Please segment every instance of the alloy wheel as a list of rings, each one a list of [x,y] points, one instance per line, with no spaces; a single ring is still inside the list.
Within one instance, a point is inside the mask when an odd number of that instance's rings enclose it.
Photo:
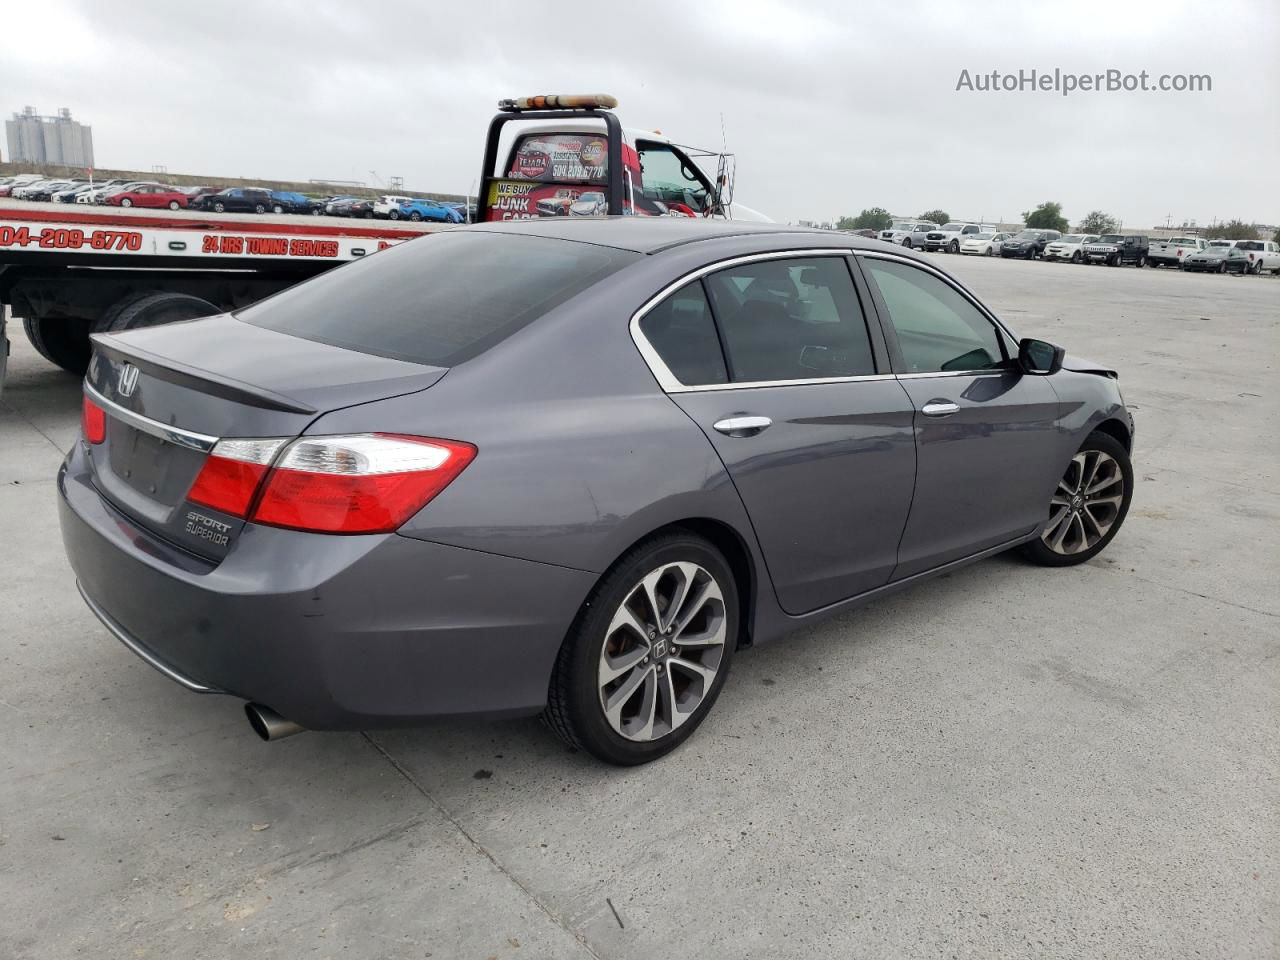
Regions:
[[[1099,450],[1084,450],[1073,457],[1051,500],[1049,520],[1040,538],[1048,548],[1057,554],[1070,555],[1089,550],[1105,537],[1119,516],[1125,493],[1124,474],[1117,460],[1109,454]]]
[[[724,595],[715,578],[703,567],[688,561],[664,564],[644,575],[626,595],[608,626],[596,674],[600,705],[609,726],[625,739],[640,742],[655,741],[675,731],[694,714],[711,690],[724,658],[727,625]]]

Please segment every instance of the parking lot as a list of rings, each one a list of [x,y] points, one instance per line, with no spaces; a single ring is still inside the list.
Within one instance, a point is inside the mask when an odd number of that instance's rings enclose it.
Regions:
[[[1277,358],[1280,353],[1280,279],[938,256],[1020,334],[1039,336],[1115,368],[1137,421],[1134,503],[1122,533],[1095,562],[1055,571],[1001,555],[739,657],[717,708],[693,739],[667,759],[639,769],[611,769],[567,750],[536,720],[445,724],[392,732],[305,735],[266,745],[251,734],[238,701],[189,695],[110,638],[79,599],[58,537],[53,474],[78,431],[80,384],[38,357],[15,325],[9,380],[0,402],[0,712],[7,735],[0,744],[0,957],[520,958],[1065,957],[1275,957],[1280,949],[1280,590]]]

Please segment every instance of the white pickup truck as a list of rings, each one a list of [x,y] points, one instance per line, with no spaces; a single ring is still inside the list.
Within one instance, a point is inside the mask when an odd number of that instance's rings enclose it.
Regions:
[[[1241,240],[1236,242],[1236,247],[1245,253],[1248,259],[1247,271],[1256,275],[1268,270],[1274,275],[1280,275],[1280,244],[1274,241],[1250,240]]]
[[[1152,267],[1167,266],[1181,269],[1183,258],[1206,248],[1206,242],[1203,238],[1192,236],[1184,236],[1161,240],[1151,239],[1146,263]]]

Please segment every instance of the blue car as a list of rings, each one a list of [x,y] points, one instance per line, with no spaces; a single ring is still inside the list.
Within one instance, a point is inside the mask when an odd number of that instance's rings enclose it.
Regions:
[[[415,222],[426,220],[438,222],[457,223],[463,222],[464,218],[456,209],[429,199],[419,199],[400,204],[400,219],[408,219]]]
[[[273,202],[272,213],[319,214],[323,212],[323,204],[296,192],[274,191],[270,194]]]

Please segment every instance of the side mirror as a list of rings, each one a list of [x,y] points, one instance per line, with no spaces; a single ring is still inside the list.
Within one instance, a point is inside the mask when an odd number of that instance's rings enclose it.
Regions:
[[[1065,352],[1063,348],[1041,340],[1027,338],[1020,341],[1018,356],[1019,366],[1024,373],[1032,375],[1053,375],[1062,369]]]

